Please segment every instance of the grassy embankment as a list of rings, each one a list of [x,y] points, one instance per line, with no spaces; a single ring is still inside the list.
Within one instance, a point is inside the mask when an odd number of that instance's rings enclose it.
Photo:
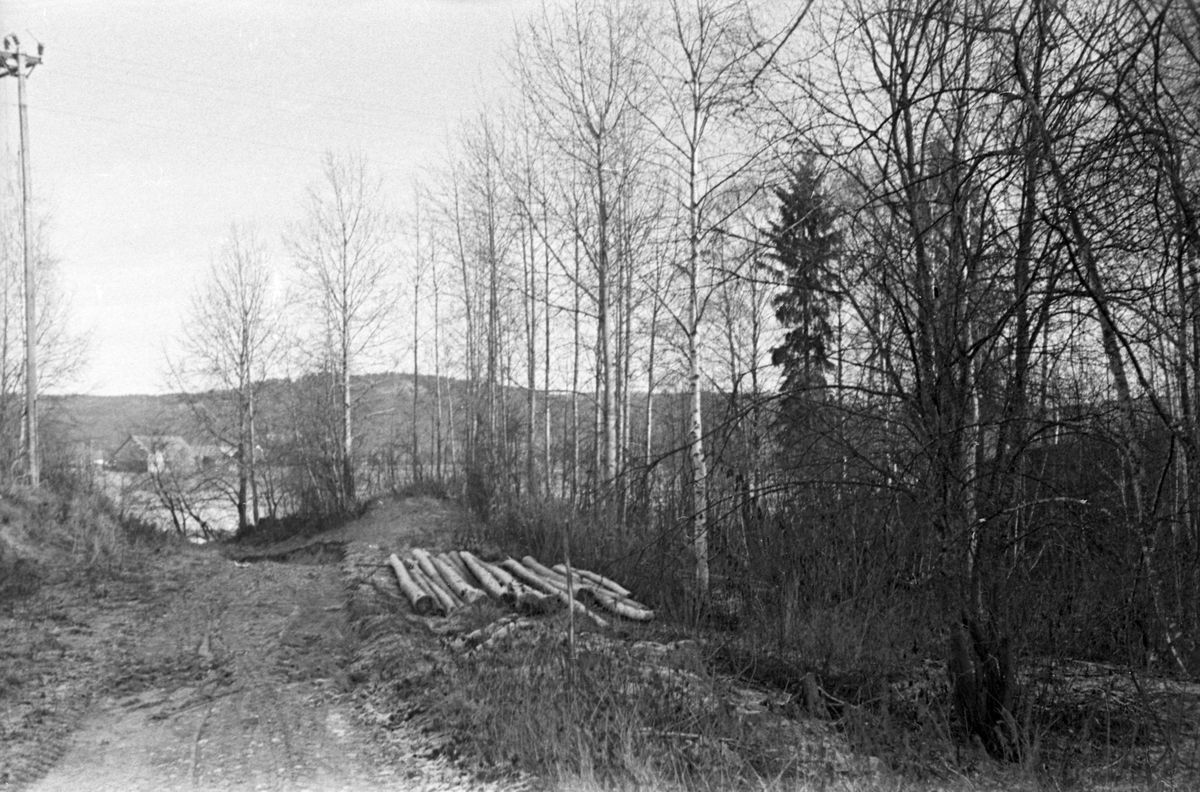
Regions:
[[[102,497],[84,492],[61,494],[44,489],[37,491],[15,486],[0,491],[0,604],[36,593],[43,584],[58,582],[66,578],[94,579],[127,571],[138,564],[140,551],[169,542],[169,537],[148,523],[120,518]]]

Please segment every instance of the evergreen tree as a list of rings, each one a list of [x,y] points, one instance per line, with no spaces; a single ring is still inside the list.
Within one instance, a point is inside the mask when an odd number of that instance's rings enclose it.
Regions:
[[[811,401],[825,384],[825,373],[831,369],[830,353],[833,331],[830,320],[833,296],[828,286],[830,267],[840,253],[841,236],[835,225],[835,212],[811,161],[798,165],[791,173],[786,184],[774,190],[780,213],[767,230],[769,267],[783,288],[772,300],[778,322],[789,329],[782,344],[772,350],[772,363],[783,367],[783,388],[786,401],[793,404],[797,398]]]

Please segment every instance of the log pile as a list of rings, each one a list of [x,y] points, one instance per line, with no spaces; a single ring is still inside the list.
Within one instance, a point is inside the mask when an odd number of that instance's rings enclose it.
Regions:
[[[422,615],[445,614],[486,597],[507,604],[519,613],[533,615],[548,613],[569,607],[598,626],[608,626],[606,621],[596,610],[638,621],[650,621],[654,615],[653,610],[633,599],[630,591],[609,579],[589,571],[569,568],[561,564],[548,568],[529,555],[519,561],[510,557],[499,563],[486,562],[466,550],[435,554],[420,548],[413,548],[402,557],[392,553],[387,560],[401,591],[410,603],[415,613]]]

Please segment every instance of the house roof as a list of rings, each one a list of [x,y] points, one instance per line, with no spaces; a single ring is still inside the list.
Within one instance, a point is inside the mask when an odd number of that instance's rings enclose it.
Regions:
[[[176,435],[131,435],[130,439],[147,452],[189,449],[190,445],[182,436]]]
[[[183,437],[178,435],[140,435],[130,434],[126,439],[113,453],[114,457],[130,454],[147,455],[157,452],[161,452],[167,455],[187,454],[191,452],[191,447]]]

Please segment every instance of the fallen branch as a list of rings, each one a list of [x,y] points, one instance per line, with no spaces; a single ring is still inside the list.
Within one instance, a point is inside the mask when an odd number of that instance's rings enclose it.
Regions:
[[[469,652],[490,647],[502,640],[520,631],[537,628],[538,622],[518,616],[511,616],[472,632],[465,637],[464,642],[469,648]]]

